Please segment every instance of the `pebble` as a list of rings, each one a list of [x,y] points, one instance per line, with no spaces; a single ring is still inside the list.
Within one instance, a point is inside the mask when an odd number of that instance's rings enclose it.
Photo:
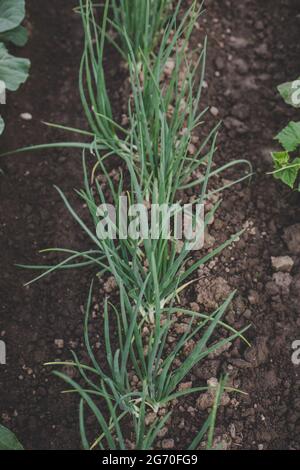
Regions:
[[[189,143],[188,150],[190,155],[195,155],[195,154],[197,150],[196,146],[192,143],[190,145]]]
[[[155,419],[156,421],[157,415],[154,413],[150,413],[146,416],[145,420],[145,424],[148,426],[153,423],[154,423]]]
[[[234,423],[231,423],[229,426],[229,431],[232,438],[233,439],[235,439],[236,435],[236,429]]]
[[[215,397],[216,391],[218,385],[218,381],[216,378],[212,378],[207,381],[207,383],[210,388],[206,393],[200,395],[200,396],[197,400],[197,405],[198,409],[202,410],[202,411],[212,407],[215,401]],[[229,393],[223,392],[222,396],[220,400],[220,405],[223,406],[227,406],[230,402],[230,398],[228,394]]]
[[[289,256],[281,256],[279,257],[271,257],[272,267],[277,271],[287,272],[291,272],[292,269],[294,265],[294,263],[293,259]]]
[[[62,339],[55,339],[55,341],[54,342],[57,347],[57,348],[62,349],[64,348],[64,340]]]
[[[169,58],[166,63],[165,70],[164,69],[165,74],[170,78],[175,68],[175,60],[173,58]]]
[[[192,382],[185,382],[187,383],[183,383],[179,385],[178,390],[181,391],[187,390],[192,388]]]
[[[175,445],[174,440],[172,439],[164,439],[162,442],[162,448],[165,449],[173,449]]]
[[[24,112],[26,113],[21,113],[20,115],[21,119],[22,119],[27,121],[32,120],[32,115],[29,113],[28,113]]]
[[[252,313],[250,309],[246,309],[244,313],[245,318],[250,319],[252,315]]]
[[[217,117],[219,114],[219,109],[217,107],[213,106],[210,108],[210,110],[211,114],[215,117]]]
[[[168,427],[163,427],[158,433],[158,437],[162,438],[163,437],[168,433]]]

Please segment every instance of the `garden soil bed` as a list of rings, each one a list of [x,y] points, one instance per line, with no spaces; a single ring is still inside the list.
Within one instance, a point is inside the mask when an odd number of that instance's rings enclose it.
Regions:
[[[234,385],[249,394],[232,396],[227,406],[221,407],[216,434],[225,447],[233,449],[300,449],[300,366],[292,365],[292,342],[300,338],[300,248],[286,236],[286,229],[300,222],[300,199],[266,174],[271,168],[270,149],[274,148],[273,137],[294,115],[276,94],[276,85],[300,75],[300,7],[297,2],[286,0],[211,0],[206,2],[208,14],[200,21],[199,38],[194,38],[195,44],[202,41],[204,31],[209,35],[209,54],[206,99],[212,107],[210,119],[222,118],[224,122],[220,135],[217,162],[224,163],[236,158],[245,158],[251,161],[255,174],[251,180],[223,193],[223,203],[210,230],[210,244],[217,244],[244,227],[245,231],[238,242],[199,272],[200,281],[183,296],[182,303],[210,311],[229,290],[237,289],[237,296],[226,320],[237,329],[251,323],[248,337],[252,344],[251,350],[239,341],[223,354],[207,361],[194,370],[189,378],[195,385],[228,371]],[[1,257],[0,286],[0,334],[7,347],[7,366],[0,365],[0,422],[15,431],[27,449],[75,449],[80,447],[78,427],[78,402],[75,396],[58,394],[64,386],[42,364],[57,359],[69,359],[71,348],[84,358],[82,342],[82,306],[87,295],[90,273],[81,271],[59,273],[28,287],[22,286],[33,274],[16,268],[15,263],[40,263],[39,249],[56,246],[84,249],[88,242],[67,213],[53,185],[59,185],[76,204],[73,188],[81,188],[80,152],[44,151],[1,159],[0,192],[0,235]],[[42,125],[41,120],[81,127],[85,127],[77,89],[77,72],[81,49],[81,27],[79,18],[72,12],[73,2],[55,0],[44,2],[42,10],[37,0],[28,1],[28,21],[31,32],[30,44],[21,52],[32,60],[32,76],[19,92],[9,97],[5,111],[7,126],[5,136],[1,141],[1,150],[61,139],[61,134]],[[199,427],[203,415],[194,397],[177,406],[164,438],[173,439],[175,448],[186,448],[191,436]],[[105,59],[116,107],[121,100],[122,78],[111,51]],[[291,272],[274,275],[271,256],[290,255],[295,263]],[[32,121],[21,120],[20,113],[32,113]],[[296,241],[300,228],[296,226],[289,230]],[[241,174],[236,170],[227,177],[232,180]],[[81,214],[85,210],[77,199],[77,208]]]

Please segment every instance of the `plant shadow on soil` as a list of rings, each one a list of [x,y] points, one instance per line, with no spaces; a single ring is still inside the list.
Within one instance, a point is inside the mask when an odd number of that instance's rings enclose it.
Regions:
[[[229,370],[234,384],[248,393],[247,397],[235,396],[226,407],[221,407],[217,430],[220,441],[231,449],[300,449],[300,389],[299,368],[291,363],[291,343],[300,338],[299,301],[300,258],[283,240],[284,229],[300,221],[299,195],[292,194],[265,173],[271,169],[269,151],[274,145],[271,138],[293,117],[298,118],[276,95],[276,85],[299,76],[300,62],[299,32],[300,28],[300,8],[295,1],[251,0],[237,3],[232,0],[211,0],[207,3],[207,15],[200,25],[198,44],[206,31],[209,37],[208,89],[206,99],[224,121],[219,142],[219,161],[223,162],[238,158],[248,158],[252,163],[256,174],[250,183],[237,186],[223,194],[223,203],[209,234],[217,244],[245,225],[248,229],[233,249],[227,249],[200,273],[204,279],[182,299],[187,306],[193,303],[210,310],[228,288],[238,290],[238,295],[226,319],[236,328],[252,323],[250,338],[254,347],[247,349],[238,342],[222,355],[208,360],[193,371],[188,380],[203,381]],[[7,347],[7,365],[0,368],[0,422],[14,430],[27,449],[75,449],[80,447],[76,396],[58,395],[64,386],[43,365],[45,361],[70,358],[69,349],[74,348],[81,358],[85,357],[82,342],[82,305],[85,301],[92,272],[61,272],[27,288],[22,284],[33,276],[14,267],[15,263],[38,263],[41,258],[36,251],[51,246],[85,248],[87,241],[68,214],[52,185],[59,185],[76,204],[72,189],[81,187],[82,176],[80,152],[44,151],[4,158],[0,163],[5,175],[0,175],[0,233],[1,249],[0,295],[1,299],[0,334]],[[43,120],[81,127],[85,126],[77,88],[77,71],[80,58],[82,37],[80,19],[72,12],[73,2],[54,0],[40,7],[40,2],[33,0],[28,4],[28,20],[31,32],[30,44],[21,52],[32,60],[31,77],[21,90],[8,99],[6,110],[7,127],[0,150],[61,139],[61,134],[42,125]],[[168,430],[167,437],[173,438],[177,448],[184,448],[199,425],[199,412],[194,398],[179,404]],[[275,283],[270,256],[289,255],[293,257],[294,267],[284,285]],[[116,58],[108,53],[106,63],[114,104],[122,101],[122,76],[116,66]],[[26,122],[19,117],[22,112],[31,112],[34,120]],[[85,210],[77,200],[77,208],[81,215]],[[239,174],[235,171],[227,177],[231,180]]]

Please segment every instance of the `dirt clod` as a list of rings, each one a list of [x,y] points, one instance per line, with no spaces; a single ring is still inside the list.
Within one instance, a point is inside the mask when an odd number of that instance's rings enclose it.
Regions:
[[[290,272],[292,269],[294,265],[294,263],[293,259],[289,256],[282,256],[280,257],[272,257],[271,259],[273,268],[277,271]]]
[[[202,280],[198,283],[196,288],[197,296],[197,302],[202,305],[207,309],[214,309],[218,307],[221,301],[223,301],[227,298],[231,291],[230,287],[224,278],[218,277],[214,279],[210,279]]]
[[[167,450],[168,449],[173,449],[175,445],[175,443],[173,439],[164,439],[162,442],[162,448]]]
[[[218,384],[218,380],[215,378],[210,378],[207,382],[210,388],[207,392],[201,395],[200,396],[197,400],[197,407],[201,410],[205,410],[212,407],[214,403],[216,395],[216,392]],[[221,406],[227,406],[230,402],[230,398],[227,392],[223,392],[220,402]]]

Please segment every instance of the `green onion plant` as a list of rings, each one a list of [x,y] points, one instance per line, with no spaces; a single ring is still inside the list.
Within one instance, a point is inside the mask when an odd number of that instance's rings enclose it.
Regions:
[[[102,58],[94,55],[94,46],[104,40],[104,25],[100,34],[88,0],[82,10],[86,40],[84,60],[88,60],[84,67],[86,76],[80,80],[83,102],[95,137],[88,149],[96,160],[93,175],[100,171],[105,176],[115,207],[119,209],[120,196],[127,194],[129,204],[167,204],[170,208],[181,202],[179,195],[182,190],[194,187],[199,188],[193,204],[203,204],[214,193],[223,189],[208,190],[209,181],[226,169],[234,165],[248,162],[241,160],[230,162],[216,169],[212,170],[213,158],[215,154],[218,125],[209,132],[193,156],[189,156],[189,149],[195,129],[201,125],[207,110],[199,111],[205,69],[206,43],[196,64],[190,65],[185,52],[186,43],[192,32],[193,26],[199,15],[194,3],[185,15],[176,32],[172,33],[172,27],[165,32],[157,55],[151,62],[143,56],[143,74],[142,78],[132,50],[128,57],[132,95],[128,101],[129,130],[123,129],[113,121],[107,93],[101,94],[105,87]],[[55,266],[39,266],[44,272],[37,278],[61,268],[79,267],[94,263],[98,266],[101,274],[107,273],[122,281],[131,299],[137,302],[141,287],[149,275],[143,299],[141,312],[153,323],[156,308],[155,299],[160,298],[159,307],[163,307],[189,284],[190,278],[197,269],[231,243],[234,237],[193,263],[188,269],[184,270],[185,263],[190,260],[191,252],[187,240],[179,251],[177,240],[166,240],[161,236],[165,227],[160,227],[159,239],[118,239],[117,247],[114,240],[96,238],[96,227],[98,222],[97,211],[99,204],[107,204],[105,192],[95,177],[95,188],[91,185],[84,155],[85,188],[79,194],[87,205],[94,225],[93,229],[87,226],[74,210],[62,192],[58,189],[68,209],[81,227],[89,236],[94,245],[93,249],[83,253],[66,251],[67,258]],[[123,165],[125,173],[130,175],[130,184],[124,182],[122,173],[117,188],[109,174],[107,166],[113,155],[118,157]],[[174,69],[166,85],[164,81],[164,66],[170,59],[174,60]],[[206,216],[204,225],[207,226],[218,207],[218,202]],[[92,106],[88,105],[83,85],[85,81]],[[184,67],[184,79],[179,83],[180,71]],[[93,89],[98,89],[99,97],[95,98]],[[174,107],[171,115],[167,114],[170,106]],[[92,24],[95,36],[90,35]],[[204,176],[192,178],[200,172]],[[129,50],[132,44],[127,36]],[[248,177],[248,172],[240,181]],[[75,263],[82,257],[82,262]]]
[[[184,191],[194,188],[193,205],[203,204],[214,195],[234,183],[218,185],[220,174],[234,165],[247,165],[247,170],[237,181],[243,181],[252,173],[249,163],[242,159],[215,166],[219,123],[207,132],[205,125],[207,108],[201,109],[207,46],[206,39],[195,63],[192,59],[195,51],[187,52],[194,27],[202,11],[196,0],[182,13],[181,0],[175,8],[175,12],[166,19],[170,2],[161,0],[105,1],[102,20],[98,21],[96,6],[91,0],[79,0],[84,32],[84,46],[79,75],[80,96],[89,127],[87,131],[50,123],[78,137],[74,140],[26,148],[19,151],[58,147],[76,148],[82,151],[84,186],[77,193],[86,206],[90,216],[90,223],[85,222],[74,209],[61,190],[57,188],[67,208],[83,231],[89,236],[91,246],[83,252],[61,248],[45,250],[65,255],[64,259],[55,265],[29,266],[41,270],[35,281],[59,269],[95,266],[99,277],[113,276],[118,286],[119,306],[105,302],[103,320],[103,344],[107,357],[107,364],[100,364],[91,346],[88,331],[92,294],[90,290],[85,320],[85,344],[92,364],[83,364],[73,352],[74,360],[60,365],[74,365],[82,378],[78,382],[60,372],[55,373],[67,382],[71,391],[80,395],[79,420],[83,448],[127,449],[126,431],[129,423],[136,449],[149,449],[154,446],[158,435],[170,416],[157,417],[151,426],[146,426],[145,418],[149,410],[157,414],[159,410],[182,396],[205,391],[208,387],[199,387],[179,392],[179,386],[195,365],[217,349],[237,338],[244,339],[245,330],[238,332],[221,320],[232,299],[234,293],[212,314],[197,313],[180,307],[180,294],[192,282],[199,267],[218,254],[236,238],[238,234],[206,254],[192,257],[190,244],[186,241],[179,247],[178,240],[163,237],[165,224],[159,224],[157,238],[122,238],[116,223],[117,239],[97,237],[98,207],[113,203],[118,214],[121,195],[126,197],[129,204],[154,205],[168,205],[175,214],[182,201]],[[125,128],[115,119],[106,82],[103,59],[110,28],[114,28],[120,38],[111,40],[128,65],[130,92],[126,98],[128,123]],[[213,434],[217,409],[226,383],[221,381],[216,392],[216,400],[211,413],[189,448],[195,449],[207,434],[207,448],[213,447]],[[178,313],[189,319],[188,328],[171,349],[168,338]],[[86,428],[87,407],[97,419],[98,428],[91,443]],[[197,128],[202,129],[203,139],[194,153],[190,149]],[[196,344],[189,357],[183,357],[184,344],[191,339]],[[220,205],[220,201],[205,215],[204,226],[208,225]],[[116,183],[109,170],[112,163],[121,168]],[[218,328],[227,333],[224,339],[215,341]],[[132,385],[132,372],[138,379],[138,384]],[[114,327],[117,332],[117,341],[111,337]],[[105,185],[100,184],[99,176],[105,177]],[[150,334],[143,335],[146,326]]]
[[[147,280],[141,290],[140,297],[137,304],[133,306],[124,288],[120,288],[120,308],[110,305],[106,298],[104,308],[104,338],[103,347],[106,353],[107,363],[100,364],[93,349],[89,335],[90,312],[92,304],[92,284],[90,290],[86,310],[84,330],[85,345],[92,364],[82,364],[73,351],[73,361],[48,363],[52,366],[74,366],[80,374],[80,380],[76,380],[57,370],[53,373],[64,381],[71,387],[63,393],[77,393],[80,399],[79,419],[82,444],[85,449],[128,449],[128,426],[135,449],[151,449],[154,445],[159,432],[171,417],[171,412],[167,412],[163,418],[158,414],[161,408],[165,408],[175,400],[193,394],[206,392],[208,387],[196,387],[183,390],[177,388],[195,365],[212,353],[238,337],[246,341],[243,335],[247,328],[239,332],[223,322],[222,318],[234,295],[233,292],[222,306],[210,315],[202,314],[179,308],[160,309],[156,312],[155,323],[148,335],[144,335],[145,320],[140,317],[141,301]],[[216,403],[200,431],[191,444],[189,449],[195,449],[208,431],[208,447],[212,446],[212,430],[216,417],[216,409],[224,389],[239,392],[231,388],[222,380],[216,392]],[[188,328],[171,350],[167,342],[169,332],[179,313],[189,319]],[[87,436],[85,421],[86,410],[94,414],[97,424],[91,443]],[[195,339],[195,346],[190,356],[186,357],[182,354],[185,343]],[[218,341],[212,338],[220,327],[229,333],[225,338]],[[146,417],[149,412],[155,413],[156,417],[151,425],[145,426]],[[139,381],[133,387],[132,380],[133,373]]]

